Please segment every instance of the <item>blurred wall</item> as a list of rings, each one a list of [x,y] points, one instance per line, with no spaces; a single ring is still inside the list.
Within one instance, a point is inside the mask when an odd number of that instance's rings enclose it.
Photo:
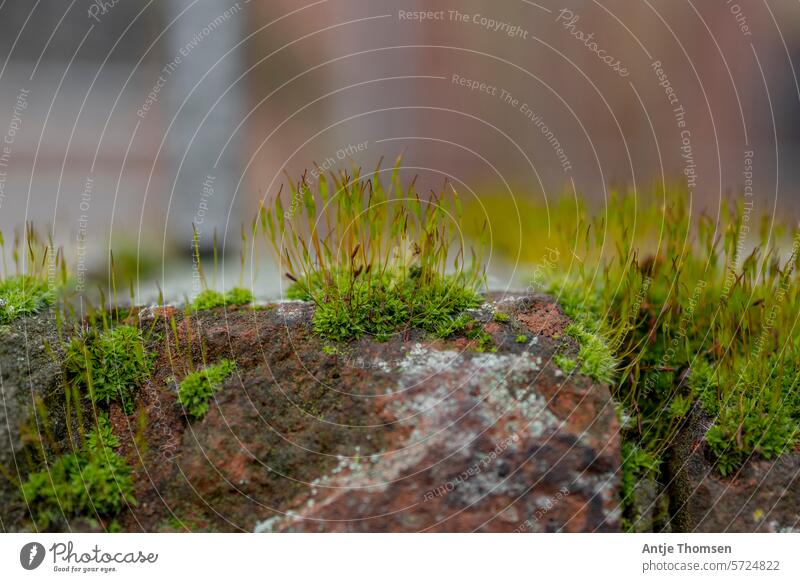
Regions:
[[[800,61],[800,5],[791,1],[764,2],[650,0],[461,2],[409,0],[229,1],[213,5],[218,14],[235,9],[236,18],[224,18],[208,32],[212,17],[192,18],[198,37],[176,45],[171,21],[210,8],[201,0],[40,1],[0,3],[0,132],[8,142],[0,162],[0,228],[7,230],[30,219],[53,230],[72,247],[123,235],[150,246],[185,247],[186,220],[196,216],[181,209],[182,228],[167,213],[170,192],[197,208],[205,194],[201,170],[191,170],[189,183],[176,180],[168,132],[176,108],[167,96],[180,84],[163,71],[188,44],[240,49],[216,67],[221,79],[202,82],[197,91],[202,106],[209,109],[237,78],[244,95],[240,113],[215,128],[208,140],[213,152],[241,139],[240,166],[216,193],[230,201],[212,213],[231,211],[231,237],[238,238],[238,223],[249,220],[261,197],[278,189],[285,171],[296,177],[314,162],[334,170],[354,162],[371,167],[383,156],[390,160],[403,151],[408,173],[419,173],[422,187],[436,187],[449,175],[465,193],[510,187],[529,197],[578,190],[602,202],[608,185],[646,187],[659,180],[683,180],[703,204],[713,206],[726,191],[740,192],[752,173],[749,198],[758,210],[794,211],[798,207],[796,154],[800,137],[800,97],[794,65]],[[191,48],[183,59],[201,77],[215,66],[214,56]]]

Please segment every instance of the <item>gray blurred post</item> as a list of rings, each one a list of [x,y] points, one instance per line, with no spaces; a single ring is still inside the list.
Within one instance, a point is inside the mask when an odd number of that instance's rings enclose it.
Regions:
[[[229,250],[238,243],[241,218],[233,209],[226,234],[226,223],[242,168],[239,136],[234,136],[220,157],[221,151],[242,118],[245,98],[243,84],[233,84],[243,71],[243,51],[239,47],[225,56],[243,37],[249,0],[199,0],[192,5],[192,0],[167,0],[164,4],[166,26],[175,20],[167,34],[164,76],[168,121],[173,123],[168,135],[167,146],[170,182],[175,181],[168,225],[169,234],[180,250],[191,250],[193,223],[197,229],[202,253],[210,250],[215,229],[218,234],[220,253],[224,237]],[[213,104],[224,94],[219,103]]]

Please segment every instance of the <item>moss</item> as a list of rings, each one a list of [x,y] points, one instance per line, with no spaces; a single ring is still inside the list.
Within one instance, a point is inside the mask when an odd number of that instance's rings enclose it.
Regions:
[[[500,323],[507,323],[510,321],[510,317],[508,314],[501,312],[496,312],[493,317],[493,321]]]
[[[589,331],[585,326],[579,323],[572,323],[565,330],[566,335],[573,337],[580,345],[578,356],[581,373],[599,382],[608,384],[613,382],[617,361],[609,344],[598,332]]]
[[[192,303],[193,310],[198,311],[202,311],[224,306],[225,304],[225,298],[223,293],[210,289],[205,289],[196,296]]]
[[[758,216],[739,199],[707,214],[696,210],[685,190],[657,190],[648,195],[614,195],[609,204],[616,212],[591,214],[580,201],[564,198],[544,212],[536,203],[518,199],[520,214],[531,223],[523,229],[525,241],[514,240],[516,229],[495,229],[496,250],[523,248],[533,272],[532,287],[551,291],[575,324],[567,332],[581,344],[577,360],[582,372],[612,384],[614,399],[635,416],[622,435],[626,443],[658,459],[667,449],[693,407],[700,406],[714,423],[705,436],[720,473],[731,474],[751,455],[772,458],[797,444],[800,414],[800,328],[792,323],[800,308],[800,234],[797,224],[774,222],[769,215]],[[484,199],[482,206],[469,207],[467,214],[497,211],[489,220],[505,221],[500,200]],[[558,229],[538,228],[538,222],[543,216]]]
[[[771,460],[787,450],[793,450],[800,434],[796,419],[788,408],[783,406],[767,406],[755,396],[744,397],[738,407],[726,407],[722,409],[713,426],[709,428],[705,436],[707,442],[716,459],[716,467],[722,475],[730,475],[744,463],[750,455],[755,454]]]
[[[202,311],[227,306],[242,306],[252,304],[254,299],[251,290],[236,287],[231,289],[224,294],[220,292],[210,289],[206,289],[197,295],[192,303],[192,308],[196,311]]]
[[[528,339],[527,335],[521,334],[515,338],[515,342],[521,344],[527,343]]]
[[[313,318],[315,332],[323,338],[335,341],[347,341],[369,333],[381,342],[393,334],[415,328],[443,337],[459,332],[467,324],[460,317],[465,310],[478,306],[483,301],[478,291],[485,282],[480,257],[473,252],[470,265],[465,260],[465,248],[450,248],[454,241],[461,239],[454,230],[460,214],[460,203],[457,193],[450,186],[424,200],[415,193],[413,183],[408,188],[399,181],[399,159],[389,184],[382,182],[378,169],[370,178],[363,178],[358,171],[352,176],[345,173],[319,178],[315,193],[303,178],[297,185],[289,184],[293,199],[303,203],[287,220],[280,193],[270,211],[263,209],[261,215],[262,229],[268,234],[278,259],[288,270],[286,274],[293,283],[288,292],[290,298],[314,301],[316,308]],[[335,204],[330,203],[332,191],[336,193]],[[401,198],[392,192],[404,192]]]
[[[340,281],[340,290],[348,295],[348,301],[334,300],[322,288],[313,292],[316,297],[317,305],[313,320],[315,332],[324,338],[336,341],[346,341],[367,334],[375,336],[379,340],[385,340],[390,335],[407,329],[418,328],[440,337],[446,337],[464,330],[470,318],[463,317],[465,310],[479,306],[483,299],[478,293],[460,284],[458,278],[448,277],[438,282],[425,284],[413,276],[405,278],[400,274],[388,274],[379,279],[357,281],[352,284]]]
[[[475,351],[481,353],[488,352],[492,353],[497,352],[497,348],[494,343],[492,336],[481,327],[480,326],[468,331],[466,335],[469,339],[474,341],[474,347]]]
[[[564,372],[568,374],[574,371],[577,366],[577,361],[573,358],[568,357],[562,354],[556,354],[554,357],[554,363]]]
[[[622,449],[622,468],[620,484],[621,498],[623,512],[622,525],[623,531],[632,531],[636,529],[636,523],[641,517],[635,499],[635,491],[637,484],[647,479],[651,479],[658,474],[660,463],[649,453],[638,446],[633,442],[629,440],[623,442]]]
[[[242,306],[253,304],[254,298],[252,292],[248,289],[238,287],[234,287],[225,294],[225,301],[227,305]]]
[[[187,375],[179,385],[179,400],[188,415],[196,419],[202,418],[208,410],[210,400],[221,385],[233,372],[235,368],[235,363],[229,360],[223,360],[218,363],[204,368]]]
[[[55,292],[51,289],[47,280],[39,277],[19,275],[0,281],[0,325],[8,324],[18,317],[28,316],[41,312],[55,302]]]
[[[153,355],[149,353],[145,347],[141,329],[132,326],[122,325],[101,333],[93,331],[73,338],[67,347],[63,367],[68,381],[86,393],[94,404],[106,406],[113,402],[119,402],[127,414],[133,413],[135,392],[149,378],[153,364]]]
[[[82,451],[59,457],[44,470],[30,475],[21,487],[23,497],[30,508],[32,518],[37,528],[47,530],[65,520],[79,517],[111,518],[119,514],[124,508],[135,504],[131,469],[125,459],[116,452],[120,442],[112,432],[107,416],[100,416],[95,429],[88,434]]]

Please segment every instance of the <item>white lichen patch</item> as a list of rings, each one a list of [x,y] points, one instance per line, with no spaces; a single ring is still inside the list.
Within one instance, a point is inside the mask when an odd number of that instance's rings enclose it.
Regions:
[[[448,407],[453,396],[448,391],[467,391],[475,394],[476,401],[486,400],[494,417],[485,414],[484,423],[491,425],[508,412],[518,412],[529,422],[524,431],[533,438],[558,428],[559,420],[548,410],[546,400],[535,389],[536,376],[541,368],[541,359],[526,353],[520,354],[464,354],[451,351],[438,351],[416,343],[398,366],[399,375],[398,384],[401,391],[416,386],[423,382],[432,389],[414,391],[408,398],[398,402],[395,411],[401,419],[410,414],[431,412],[443,416],[453,412]],[[446,372],[453,375],[445,383],[437,376]]]
[[[309,307],[307,302],[296,300],[282,300],[274,302],[275,306],[275,313],[280,316],[288,320],[292,320],[300,318],[308,314],[309,312]]]
[[[450,369],[454,369],[464,360],[462,355],[454,351],[444,351],[434,350],[417,343],[410,349],[399,363],[398,368],[403,375],[400,380],[401,387],[404,384],[408,385],[407,379],[417,380],[421,377],[425,377],[444,372]]]

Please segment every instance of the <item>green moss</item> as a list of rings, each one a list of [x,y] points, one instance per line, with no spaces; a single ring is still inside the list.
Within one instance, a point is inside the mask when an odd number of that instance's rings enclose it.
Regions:
[[[660,463],[652,454],[642,449],[629,439],[622,443],[622,468],[620,484],[622,506],[623,512],[622,527],[623,531],[633,531],[636,522],[640,517],[634,496],[637,483],[644,479],[651,479],[658,475]]]
[[[131,470],[125,459],[116,452],[120,442],[112,432],[107,416],[99,416],[96,428],[88,434],[82,451],[61,456],[47,466],[45,470],[31,474],[22,485],[22,493],[37,528],[46,530],[63,521],[78,517],[99,518],[109,518],[117,515],[125,508],[135,503]]]
[[[223,294],[223,293],[210,289],[206,289],[197,295],[192,303],[192,308],[196,311],[200,311],[212,309],[225,306],[241,306],[251,304],[254,299],[251,291],[243,288],[234,288]]]
[[[577,366],[577,361],[573,358],[568,357],[561,354],[556,354],[553,359],[555,364],[564,372],[568,374],[574,371]]]
[[[234,287],[227,292],[225,296],[225,301],[227,305],[241,306],[253,304],[254,299],[252,292],[248,289],[244,288]]]
[[[460,282],[458,277],[445,277],[441,281],[424,284],[417,276],[404,277],[396,272],[380,278],[358,280],[348,283],[345,278],[340,279],[338,291],[342,296],[347,294],[347,301],[333,300],[330,289],[323,288],[312,290],[312,296],[317,303],[313,324],[315,331],[323,338],[336,341],[345,341],[368,334],[382,340],[395,333],[412,328],[419,328],[440,337],[446,337],[464,330],[470,319],[462,313],[467,309],[479,306],[483,300],[480,295]]]
[[[614,195],[608,204],[615,212],[598,211],[593,217],[581,201],[563,197],[544,213],[538,204],[517,198],[521,213],[530,223],[524,230],[524,242],[508,229],[494,229],[496,250],[523,248],[532,270],[532,288],[551,291],[575,323],[566,331],[581,344],[577,362],[582,372],[612,384],[614,399],[635,416],[622,433],[626,443],[654,458],[661,458],[693,409],[700,407],[713,423],[705,436],[721,473],[732,474],[751,454],[770,459],[797,444],[800,421],[800,327],[792,324],[800,308],[800,230],[795,224],[775,222],[770,215],[758,216],[739,199],[706,214],[699,210],[684,190],[658,190],[649,195]],[[498,210],[489,220],[503,221],[502,201],[484,197],[481,206],[468,209],[467,214]],[[538,221],[544,216],[559,228],[539,228]]]
[[[691,394],[697,395],[705,411],[709,414],[715,416],[719,414],[719,388],[714,368],[708,362],[703,359],[697,358],[689,373],[688,381]]]
[[[204,368],[187,375],[179,385],[179,400],[188,415],[196,419],[202,418],[208,411],[210,400],[221,385],[233,372],[235,368],[235,363],[229,360],[223,360],[218,363]]]
[[[510,321],[510,317],[508,314],[501,312],[496,312],[493,317],[493,321],[500,323],[507,323]]]
[[[473,253],[470,265],[465,262],[466,249],[450,247],[460,239],[455,231],[460,213],[460,200],[451,186],[423,200],[414,192],[413,183],[408,188],[399,181],[399,160],[386,186],[378,170],[368,179],[358,173],[320,176],[316,193],[305,181],[289,185],[293,200],[303,201],[288,220],[279,194],[274,207],[261,213],[262,230],[267,233],[292,285],[287,294],[290,298],[313,301],[316,306],[313,320],[315,333],[329,340],[347,341],[369,333],[381,342],[393,334],[415,328],[443,337],[456,333],[466,324],[460,317],[465,310],[479,305],[483,301],[478,291],[484,283],[480,256]]]
[[[192,308],[196,311],[202,311],[224,306],[225,304],[225,298],[223,293],[210,289],[205,289],[197,295],[192,303]]]
[[[565,330],[566,334],[576,339],[580,347],[578,355],[581,373],[599,382],[608,383],[613,382],[617,361],[610,346],[600,333],[595,331],[590,331],[583,325],[579,323],[572,323]]]
[[[135,391],[148,379],[152,369],[153,357],[145,348],[142,333],[137,327],[122,325],[101,333],[91,331],[83,335],[73,338],[67,347],[63,366],[65,374],[69,382],[80,387],[90,398],[94,404],[106,406],[112,402],[119,402],[127,414],[132,413]]]
[[[475,351],[481,353],[487,352],[492,353],[497,352],[497,348],[491,335],[481,327],[477,326],[467,331],[466,336],[475,342]]]
[[[515,342],[521,344],[527,343],[528,339],[529,338],[525,335],[521,334],[515,338]]]
[[[41,312],[55,302],[55,292],[51,289],[47,280],[39,277],[18,275],[0,281],[0,325],[7,324],[19,317],[32,315]]]
[[[705,438],[716,459],[716,466],[722,475],[730,475],[744,463],[750,455],[756,454],[766,459],[772,459],[784,452],[793,450],[800,434],[796,410],[777,402],[762,399],[755,394],[744,397],[741,402],[733,406],[723,407],[713,426],[708,429]]]

